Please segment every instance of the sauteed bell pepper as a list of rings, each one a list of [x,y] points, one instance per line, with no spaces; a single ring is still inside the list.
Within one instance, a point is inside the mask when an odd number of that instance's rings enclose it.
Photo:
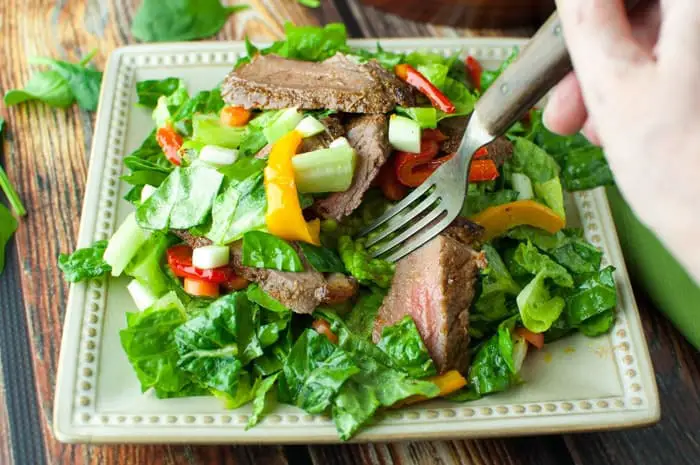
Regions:
[[[483,67],[477,59],[470,55],[467,58],[465,62],[465,68],[475,89],[481,90],[481,78],[483,71]]]
[[[223,266],[218,268],[206,269],[195,268],[192,263],[192,258],[193,250],[188,245],[175,245],[167,250],[167,261],[170,268],[176,276],[184,278],[192,278],[201,280],[216,284],[225,284],[235,280],[237,277],[233,270],[230,266]]]
[[[404,198],[409,190],[397,179],[396,172],[393,161],[385,164],[380,170],[376,178],[379,187],[385,197],[389,200],[394,201],[398,201]]]
[[[264,179],[267,202],[266,224],[269,232],[274,235],[287,240],[298,240],[320,246],[320,221],[317,219],[307,223],[304,219],[298,196],[291,159],[296,153],[302,141],[302,135],[297,131],[291,131],[276,142],[273,146],[268,159],[268,164],[264,171]]]
[[[251,112],[248,110],[240,106],[226,106],[221,110],[220,117],[221,123],[226,126],[233,127],[238,127],[245,126],[251,118]]]
[[[440,391],[437,397],[444,397],[457,391],[467,385],[467,380],[456,370],[451,370],[439,375],[424,379],[437,385]],[[393,405],[394,408],[409,405],[428,400],[426,396],[416,395],[407,398]]]
[[[182,159],[179,151],[183,144],[183,138],[170,126],[159,127],[156,133],[156,138],[157,142],[163,151],[168,160],[175,165],[180,166],[182,162]]]
[[[400,64],[395,67],[395,74],[403,81],[414,87],[426,96],[430,100],[434,107],[448,114],[454,113],[456,109],[453,103],[434,85],[420,72],[410,65],[406,64]]]
[[[515,330],[515,334],[516,334],[524,338],[530,344],[540,350],[544,345],[544,333],[534,333],[526,328],[522,327]]]
[[[502,234],[512,228],[522,225],[527,225],[539,228],[547,231],[552,234],[556,233],[565,226],[565,220],[552,210],[544,205],[531,200],[520,200],[488,208],[474,216],[472,220],[485,228],[484,241],[489,240]]]

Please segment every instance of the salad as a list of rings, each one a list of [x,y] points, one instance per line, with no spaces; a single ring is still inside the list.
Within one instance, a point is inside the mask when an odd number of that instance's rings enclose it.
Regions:
[[[59,257],[59,265],[69,282],[126,274],[133,302],[120,335],[121,345],[143,390],[160,398],[217,396],[227,409],[253,403],[248,427],[254,427],[278,402],[294,405],[312,414],[329,413],[342,440],[349,439],[382,411],[438,397],[463,403],[513,388],[524,381],[519,374],[528,352],[578,331],[591,338],[609,332],[615,321],[616,293],[612,267],[601,268],[602,253],[585,240],[580,230],[567,228],[563,193],[609,184],[613,179],[602,152],[580,136],[560,137],[545,130],[538,109],[475,155],[462,214],[446,231],[395,264],[371,256],[372,249],[356,233],[416,187],[455,152],[475,103],[517,52],[498,70],[483,70],[476,59],[422,52],[405,54],[351,49],[342,24],[317,28],[286,25],[287,38],[261,50],[246,41],[248,52],[217,88],[192,94],[178,77],[136,83],[139,106],[153,114],[154,128],[138,149],[123,159],[128,172],[121,178],[132,187],[125,199],[135,207],[110,239]]]

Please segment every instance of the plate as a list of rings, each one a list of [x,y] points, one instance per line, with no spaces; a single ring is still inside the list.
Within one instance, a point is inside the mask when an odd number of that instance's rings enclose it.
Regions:
[[[569,196],[570,218],[584,228],[587,239],[604,251],[603,265],[614,264],[619,297],[619,313],[612,333],[592,340],[580,334],[547,346],[528,358],[522,373],[525,383],[512,390],[469,403],[431,402],[387,413],[379,421],[356,436],[354,441],[368,441],[518,435],[618,428],[651,424],[659,419],[659,398],[644,335],[604,190],[600,189]],[[126,279],[104,279],[71,285],[61,348],[54,411],[54,432],[59,441],[99,443],[326,443],[339,441],[332,421],[325,415],[310,415],[293,407],[280,405],[255,428],[244,432],[251,407],[227,411],[216,398],[158,399],[141,394],[138,382],[120,346],[118,331],[125,326],[125,313],[134,309],[126,288]],[[131,46],[115,50],[111,55],[104,76],[78,243],[79,248],[109,237],[133,207],[122,199],[129,186],[120,181],[123,157],[139,146],[152,127],[150,112],[136,106],[135,82],[177,76],[185,79],[191,92],[215,87],[245,50],[242,42],[197,43]],[[426,48],[445,53],[463,50],[495,68],[520,41],[505,39],[424,39],[386,40],[381,43],[387,50],[406,51]],[[357,47],[374,47],[376,40],[353,41]]]

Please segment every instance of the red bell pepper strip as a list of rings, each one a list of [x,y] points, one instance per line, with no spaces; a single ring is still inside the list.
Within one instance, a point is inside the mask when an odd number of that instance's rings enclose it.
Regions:
[[[541,349],[544,345],[544,333],[534,333],[526,328],[522,327],[515,330],[515,334],[516,334],[524,338],[525,340],[538,349]]]
[[[443,142],[449,138],[438,129],[423,129],[422,134],[422,139],[434,140],[438,142]]]
[[[377,184],[385,197],[389,200],[394,201],[398,201],[402,199],[407,195],[408,189],[404,185],[400,183],[396,175],[393,160],[384,164],[380,170],[376,178]]]
[[[476,151],[473,156],[474,159],[483,159],[487,157],[488,156],[488,152],[486,147],[482,147]]]
[[[414,87],[426,96],[432,103],[434,107],[448,114],[454,113],[456,109],[453,103],[435,86],[422,74],[418,70],[407,64],[400,64],[395,67],[395,73],[401,80]]]
[[[156,133],[156,139],[159,145],[162,149],[167,159],[175,165],[180,166],[182,161],[179,151],[183,143],[182,137],[170,126],[159,127]]]
[[[499,175],[498,169],[494,161],[489,159],[478,159],[472,161],[469,174],[469,182],[481,182],[495,180]]]
[[[437,141],[424,138],[421,142],[421,150],[418,154],[400,151],[395,154],[395,162],[396,176],[403,185],[410,187],[417,187],[428,178],[436,168],[431,166],[431,162],[439,152],[439,145]]]
[[[236,280],[237,276],[234,271],[230,266],[226,266],[210,269],[203,269],[197,268],[192,265],[192,249],[186,245],[176,245],[167,250],[167,261],[173,273],[179,277],[196,279],[214,284],[225,284]]]
[[[483,67],[477,59],[472,56],[468,56],[465,62],[465,68],[475,89],[481,90],[481,78],[483,71]]]

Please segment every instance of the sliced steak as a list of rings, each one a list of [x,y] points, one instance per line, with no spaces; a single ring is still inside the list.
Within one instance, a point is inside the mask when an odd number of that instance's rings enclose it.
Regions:
[[[346,136],[352,147],[356,150],[357,158],[353,181],[349,189],[344,192],[333,193],[327,197],[316,202],[314,206],[316,213],[325,218],[340,220],[354,211],[361,203],[365,193],[368,189],[382,166],[387,160],[392,152],[388,140],[388,118],[384,115],[365,115],[353,118],[346,124],[347,132]]]
[[[453,153],[457,151],[465,131],[469,118],[468,116],[463,116],[444,119],[439,124],[439,128],[448,138],[441,144],[441,151],[448,153]],[[504,162],[512,156],[513,146],[511,142],[505,137],[499,137],[487,146],[487,157],[495,162],[497,166],[501,166]]]
[[[299,153],[304,153],[316,150],[327,148],[331,142],[344,135],[345,129],[339,117],[334,115],[321,119],[321,121],[327,129],[323,132],[314,136],[303,139]],[[268,156],[272,148],[272,144],[268,144],[255,155],[256,158],[264,158]]]
[[[382,67],[374,60],[361,64],[344,54],[338,54],[322,62],[311,62],[292,60],[273,55],[257,55],[248,63],[231,72],[225,79],[222,90],[222,98],[229,104],[242,106],[246,108],[277,109],[296,107],[303,109],[329,109],[353,113],[387,113],[397,105],[412,106],[414,102],[414,94],[408,86]]]
[[[181,240],[192,248],[197,248],[207,246],[212,244],[212,241],[207,238],[203,236],[196,236],[192,234],[186,230],[172,230],[171,232],[180,238]]]
[[[487,265],[483,253],[475,251],[470,245],[483,231],[479,226],[460,222],[451,226],[440,235],[398,262],[392,285],[375,320],[373,338],[375,342],[379,341],[383,327],[394,324],[407,315],[412,317],[440,373],[453,369],[465,372],[468,365],[468,330],[469,308],[475,295],[476,284],[480,271]]]

